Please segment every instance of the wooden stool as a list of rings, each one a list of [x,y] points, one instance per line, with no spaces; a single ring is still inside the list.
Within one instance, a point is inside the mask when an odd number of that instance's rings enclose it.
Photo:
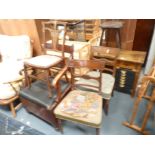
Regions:
[[[107,32],[105,31],[114,30],[115,31],[116,37],[116,42],[117,48],[121,48],[121,40],[120,29],[122,28],[123,24],[123,22],[119,21],[107,21],[102,24],[100,26],[102,30],[101,41],[100,40],[100,45],[102,45],[102,40],[104,35],[105,35],[105,39],[107,39],[107,38],[106,34],[103,34]]]

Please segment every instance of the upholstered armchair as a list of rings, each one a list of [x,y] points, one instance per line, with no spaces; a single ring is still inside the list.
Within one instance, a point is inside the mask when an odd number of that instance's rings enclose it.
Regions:
[[[0,35],[0,53],[1,57],[0,68],[1,77],[0,75],[0,105],[10,105],[11,110],[14,117],[16,116],[15,108],[13,103],[15,99],[19,98],[18,97],[18,93],[21,86],[22,86],[23,76],[20,72],[23,68],[23,64],[24,60],[29,58],[32,57],[32,53],[31,44],[29,36],[25,35],[12,36],[4,35]]]

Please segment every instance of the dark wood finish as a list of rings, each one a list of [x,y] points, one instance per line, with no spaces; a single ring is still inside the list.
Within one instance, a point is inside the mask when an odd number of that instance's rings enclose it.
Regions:
[[[147,58],[150,46],[153,33],[155,23],[155,19],[138,19],[136,25],[135,35],[133,45],[133,50],[141,51],[145,51],[147,52],[145,61],[144,65],[145,65]]]
[[[117,48],[121,48],[121,39],[120,30],[123,26],[123,22],[119,21],[106,21],[104,22],[100,25],[100,26],[102,30],[101,40],[100,45],[102,45],[102,41],[104,33],[108,33],[109,30],[111,30],[115,32],[116,42]],[[107,39],[107,36],[105,36],[105,39]],[[105,47],[106,45],[106,40],[105,42]]]
[[[104,61],[94,60],[71,60],[69,63],[69,67],[71,71],[71,74],[72,78],[71,76],[72,84],[72,89],[76,89],[78,86],[79,85],[84,86],[88,86],[93,88],[93,87],[98,89],[100,91],[97,93],[101,94],[102,78],[102,72],[104,71],[105,67],[105,63]],[[76,78],[81,77],[80,75],[76,75],[75,72],[75,68],[84,68],[82,67],[86,67],[90,69],[91,70],[99,70],[100,74],[100,76],[98,77],[94,77],[87,75],[83,75],[82,78],[89,79],[93,79],[98,81],[99,82],[99,86],[95,86],[83,84],[76,84]]]
[[[96,135],[100,135],[100,128],[96,128]]]
[[[54,108],[56,105],[50,110],[49,110],[42,106],[38,104],[33,103],[33,102],[28,100],[21,97],[20,98],[20,99],[23,104],[24,108],[26,108],[26,110],[30,113],[34,114],[45,121],[51,124],[57,129],[59,129],[58,121],[55,117],[54,113],[53,112]]]

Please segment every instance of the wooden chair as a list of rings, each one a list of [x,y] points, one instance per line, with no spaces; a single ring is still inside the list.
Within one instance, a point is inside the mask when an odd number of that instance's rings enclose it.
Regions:
[[[44,54],[39,56],[34,57],[24,62],[24,70],[26,78],[27,84],[30,88],[31,82],[30,78],[38,79],[46,82],[48,89],[49,94],[47,95],[50,97],[52,97],[52,87],[50,82],[50,78],[52,75],[52,71],[51,73],[52,68],[53,68],[59,65],[64,66],[65,61],[64,52],[65,52],[69,50],[70,53],[72,58],[73,46],[70,47],[66,46],[65,45],[65,28],[60,30],[58,29],[58,25],[62,25],[64,23],[60,22],[60,23],[56,21],[50,21],[50,24],[53,24],[53,28],[49,27],[43,26],[43,32],[47,31],[50,33],[51,37],[51,42],[50,47],[48,48],[45,45],[44,48]],[[47,49],[49,49],[50,48],[52,51],[57,52],[61,52],[62,55],[61,56],[53,55],[55,54],[51,55],[45,53]],[[35,72],[38,74],[35,74],[28,76],[27,71],[28,68],[31,68],[35,70],[40,70],[39,72]],[[39,77],[40,72],[42,74],[43,71],[43,76]],[[60,44],[59,44],[60,42],[59,41],[63,42]],[[48,23],[43,24],[44,25]]]
[[[102,122],[102,98],[101,94],[102,76],[102,72],[104,69],[104,63],[99,61],[89,60],[71,60],[68,65],[68,68],[71,72],[72,77],[71,79],[72,91],[68,93],[66,97],[59,104],[54,111],[55,114],[59,121],[60,127],[61,125],[61,120],[66,120],[90,126],[91,127],[96,128],[96,134],[99,134],[100,127]],[[82,85],[77,83],[76,82],[77,78],[81,77],[75,73],[75,68],[79,68],[83,67],[87,67],[92,70],[92,69],[99,70],[100,72],[100,76],[98,77],[92,77],[88,75],[83,75],[82,77],[87,79],[88,80],[93,80],[98,82],[99,84],[100,85],[96,86],[90,84],[86,84],[86,86],[92,87],[97,89],[98,91],[97,92],[85,91],[78,89]],[[63,72],[67,71],[67,69],[63,71]],[[63,132],[63,129],[60,130]]]
[[[102,75],[102,90],[101,88],[103,103],[103,107],[105,111],[105,114],[108,114],[109,104],[111,97],[113,93],[115,81],[115,77],[116,67],[115,69],[116,63],[116,57],[107,57],[106,54],[106,52],[104,56],[103,57],[104,50],[100,50],[100,47],[96,46],[91,46],[91,50],[90,48],[91,54],[91,59],[94,60],[99,60],[103,62],[104,68]],[[90,83],[96,86],[100,85],[94,81],[89,81],[82,78],[81,77],[78,81],[78,83],[84,84],[88,84]],[[88,75],[90,75],[95,77],[99,77],[100,75],[98,71],[89,71],[85,74]],[[84,89],[91,91],[95,91],[98,89],[86,87],[83,86]],[[102,52],[102,57],[95,56],[94,54],[97,50],[97,52]]]
[[[0,105],[9,105],[14,118],[16,115],[16,110],[20,108],[21,107],[21,103],[16,106],[15,107],[14,102],[19,96],[19,91],[20,89],[23,85],[24,75],[18,73],[23,69],[24,60],[32,57],[32,46],[31,41],[29,36],[25,35],[10,36],[6,35],[0,35],[0,53],[1,57],[0,68],[1,77],[0,75]]]

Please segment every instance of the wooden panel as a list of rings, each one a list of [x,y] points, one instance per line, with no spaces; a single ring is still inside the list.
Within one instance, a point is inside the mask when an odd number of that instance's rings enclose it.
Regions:
[[[149,48],[151,41],[152,36],[155,22],[155,19],[141,19],[137,20],[137,22],[135,34],[133,48],[133,50],[144,51],[148,51],[149,49]]]
[[[33,45],[34,49],[34,55],[40,55],[41,53],[41,49],[40,42],[37,30],[36,25],[33,19],[25,19],[27,20],[20,19],[16,20],[12,19],[6,19],[4,20],[0,20],[0,32],[1,34],[12,35],[17,35],[26,34],[30,36],[30,38],[34,41]]]
[[[148,52],[147,53],[146,59],[145,60],[145,64],[146,62],[149,50],[152,37],[155,21],[155,19],[138,19],[137,22],[135,34],[133,45],[133,50],[144,51]]]

